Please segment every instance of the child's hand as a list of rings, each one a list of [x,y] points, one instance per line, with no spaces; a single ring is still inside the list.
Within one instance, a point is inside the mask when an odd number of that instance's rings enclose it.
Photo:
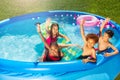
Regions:
[[[103,29],[105,26],[110,20],[111,19],[107,17],[103,22],[101,26],[100,27],[100,31],[101,33],[99,34],[103,35],[101,34]]]
[[[80,24],[82,27],[85,22],[85,20],[83,18],[80,23]]]
[[[82,49],[82,46],[81,46],[77,44],[77,46],[78,48]]]
[[[86,63],[90,60],[86,59],[81,60],[84,62],[82,63]]]
[[[109,19],[111,18],[107,17],[104,22],[107,23],[111,20]]]
[[[78,44],[74,44],[71,46],[75,46],[79,48],[83,48]]]
[[[111,56],[111,53],[105,53],[104,56],[107,57]]]
[[[38,34],[40,31],[41,33],[40,24],[37,24],[37,30]]]
[[[46,26],[50,26],[51,20],[51,18],[47,18],[46,22]]]
[[[43,60],[41,56],[39,59],[39,62],[43,62]]]

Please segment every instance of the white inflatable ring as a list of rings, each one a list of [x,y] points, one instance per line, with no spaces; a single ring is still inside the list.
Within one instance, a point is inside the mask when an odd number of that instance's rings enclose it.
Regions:
[[[77,18],[77,23],[80,24],[81,20],[84,19],[85,21],[84,26],[88,27],[92,27],[97,26],[97,25],[99,22],[99,21],[95,16],[89,15],[82,15]]]

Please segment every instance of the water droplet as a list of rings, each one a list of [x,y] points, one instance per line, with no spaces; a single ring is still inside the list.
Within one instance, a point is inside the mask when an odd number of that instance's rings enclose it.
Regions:
[[[69,15],[72,17],[72,14]]]
[[[66,16],[69,16],[67,13]]]
[[[75,20],[77,18],[74,17],[73,19]]]
[[[40,17],[37,17],[37,19],[40,19]]]
[[[79,17],[81,15],[78,14],[77,16]]]
[[[35,18],[32,18],[32,20],[35,20]]]
[[[73,26],[75,26],[75,23],[72,23]]]
[[[60,16],[63,17],[63,15]]]
[[[57,15],[54,16],[57,17]]]

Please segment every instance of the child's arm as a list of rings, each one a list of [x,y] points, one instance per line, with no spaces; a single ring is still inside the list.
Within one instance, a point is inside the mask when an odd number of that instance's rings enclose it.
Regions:
[[[103,55],[107,57],[118,54],[119,52],[117,48],[116,48],[111,44],[109,44],[109,48],[110,47],[115,51],[111,53],[106,53]]]
[[[45,23],[47,33],[49,34],[50,31],[49,28],[51,21],[50,17],[49,19],[48,17]]]
[[[68,37],[60,33],[59,32],[59,36],[65,38],[68,43],[70,40]]]
[[[76,46],[80,48],[82,48],[80,45],[76,44],[59,44],[59,45],[60,48],[64,48],[69,47]]]
[[[62,58],[64,56],[65,55],[61,52],[60,54]]]
[[[102,23],[100,27],[99,35],[102,36],[102,31],[105,26],[110,20],[111,19],[107,17]]]
[[[84,64],[85,63],[90,62],[96,62],[96,51],[94,50],[93,49],[91,57],[86,58],[88,59],[83,59]]]
[[[86,39],[84,31],[83,25],[85,21],[84,18],[82,21],[81,19],[80,26],[80,30],[83,41],[86,43]]]
[[[50,49],[49,45],[46,43],[46,41],[41,32],[40,25],[41,24],[37,24],[37,31],[39,35],[47,49],[51,50]]]

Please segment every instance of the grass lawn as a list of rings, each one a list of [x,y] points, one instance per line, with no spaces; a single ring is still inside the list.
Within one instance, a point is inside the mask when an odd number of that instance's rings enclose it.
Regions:
[[[113,20],[118,23],[120,23],[120,15],[119,17],[120,11],[120,4],[119,0],[9,0],[11,1],[6,0],[2,0],[0,3],[0,20],[1,20],[15,16],[16,16],[29,13],[36,12],[51,10],[69,10],[80,11],[87,12],[103,16],[104,17],[109,17]]]

